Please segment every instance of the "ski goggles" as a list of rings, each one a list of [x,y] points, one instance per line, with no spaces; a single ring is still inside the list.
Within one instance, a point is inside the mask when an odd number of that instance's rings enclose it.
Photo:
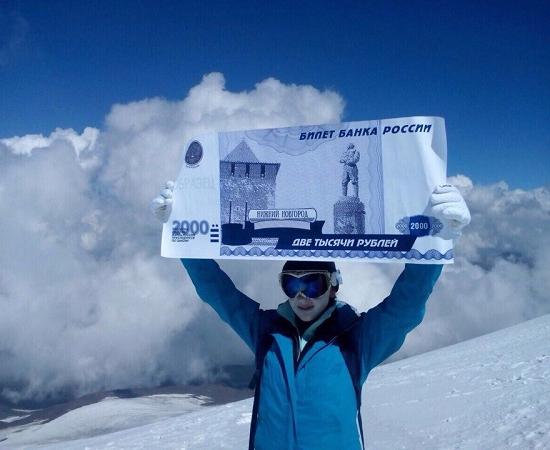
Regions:
[[[331,285],[330,273],[327,271],[305,271],[301,272],[293,271],[291,272],[281,272],[279,278],[280,284],[283,291],[289,298],[294,298],[300,293],[309,298],[314,299],[319,297],[327,292]]]

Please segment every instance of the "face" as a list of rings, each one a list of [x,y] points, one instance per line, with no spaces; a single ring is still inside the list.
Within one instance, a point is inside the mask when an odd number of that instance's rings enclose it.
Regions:
[[[309,322],[318,318],[328,305],[331,291],[329,290],[320,297],[313,299],[307,297],[300,293],[297,297],[291,298],[288,300],[293,311],[299,319],[305,322]]]
[[[281,274],[280,280],[282,289],[289,298],[289,302],[293,311],[300,320],[307,322],[312,321],[319,317],[326,308],[331,298],[335,296],[336,290],[331,287],[330,282],[330,273],[321,271],[304,271],[296,272],[286,271]]]

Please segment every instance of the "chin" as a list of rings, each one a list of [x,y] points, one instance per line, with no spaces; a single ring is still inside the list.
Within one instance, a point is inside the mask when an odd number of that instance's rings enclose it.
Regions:
[[[311,322],[312,320],[312,318],[308,316],[301,315],[297,315],[300,320],[304,322]]]
[[[304,312],[299,310],[296,314],[301,321],[306,322],[310,322],[316,319],[319,315],[320,314],[316,311],[310,311]]]

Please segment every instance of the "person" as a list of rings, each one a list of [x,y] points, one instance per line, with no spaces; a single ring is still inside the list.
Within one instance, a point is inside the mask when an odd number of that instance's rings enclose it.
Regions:
[[[191,279],[200,298],[211,306],[223,320],[230,325],[256,355],[256,386],[249,442],[249,449],[266,450],[330,450],[339,449],[352,450],[364,448],[360,410],[361,388],[371,370],[400,348],[407,334],[423,320],[426,302],[442,270],[441,264],[406,264],[388,296],[379,304],[366,312],[358,313],[349,305],[336,297],[342,278],[333,261],[286,261],[279,276],[282,293],[287,299],[274,310],[263,310],[258,303],[237,289],[232,281],[214,260],[182,259],[182,263]],[[431,196],[432,212],[458,237],[470,220],[470,214],[463,198],[454,186],[444,185],[436,188]],[[159,220],[166,222],[171,212],[173,183],[167,183],[166,187],[152,203],[153,212]]]
[[[350,181],[353,187],[353,197],[359,197],[358,172],[357,164],[360,158],[360,153],[355,147],[353,143],[350,143],[339,162],[343,164],[342,185],[342,196],[346,198],[348,191],[348,185]]]

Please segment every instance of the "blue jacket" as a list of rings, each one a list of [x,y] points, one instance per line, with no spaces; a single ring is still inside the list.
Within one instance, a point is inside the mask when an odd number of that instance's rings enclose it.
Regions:
[[[365,313],[358,314],[346,303],[338,302],[330,307],[304,334],[308,343],[301,342],[288,303],[281,304],[277,311],[260,309],[260,305],[238,290],[214,260],[181,259],[200,297],[214,308],[224,322],[229,324],[254,352],[266,334],[273,338],[263,363],[257,421],[254,444],[257,450],[332,450],[336,449],[357,450],[362,448],[359,434],[356,393],[337,338],[345,332],[357,345],[360,384],[364,383],[370,371],[400,348],[407,333],[422,322],[426,302],[442,269],[442,265],[406,265],[388,297],[378,305]]]

